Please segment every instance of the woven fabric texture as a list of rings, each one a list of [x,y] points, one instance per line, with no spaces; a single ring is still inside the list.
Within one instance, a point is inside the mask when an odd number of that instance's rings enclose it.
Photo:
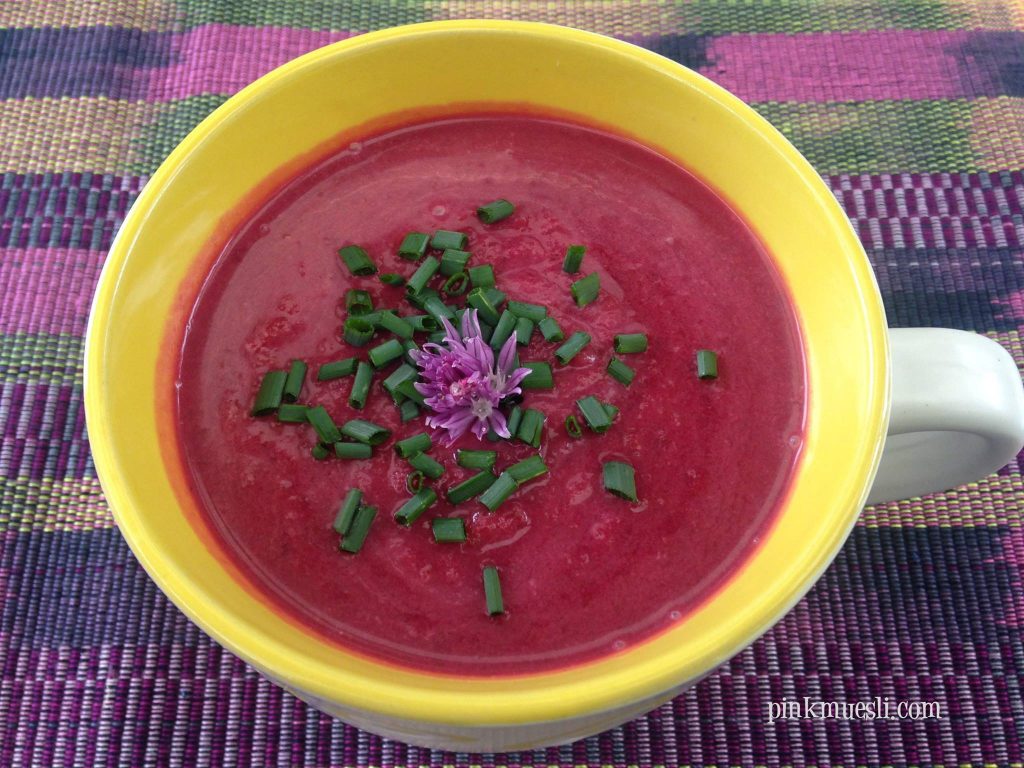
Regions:
[[[1019,461],[981,482],[940,495],[868,508],[836,561],[809,595],[769,633],[686,694],[628,725],[561,749],[502,755],[446,754],[387,742],[318,713],[266,681],[184,619],[141,570],[114,525],[90,458],[82,404],[82,345],[91,295],[112,238],[149,175],[189,129],[241,86],[301,52],[376,28],[431,19],[485,17],[542,20],[588,29],[638,43],[701,72],[744,98],[786,134],[821,173],[849,215],[876,269],[891,325],[967,328],[998,339],[1024,365],[1024,10],[1019,0],[639,0],[369,0],[3,0],[0,4],[0,744],[0,766],[294,766],[917,765],[1017,764],[1024,762],[1024,530],[1021,526],[1024,480]],[[768,702],[804,698],[864,702],[874,697],[939,702],[941,719],[876,721],[795,719],[768,723]]]

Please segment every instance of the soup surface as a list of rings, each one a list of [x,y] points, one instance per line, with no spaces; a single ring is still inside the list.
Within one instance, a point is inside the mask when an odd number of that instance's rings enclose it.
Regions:
[[[470,116],[410,126],[351,145],[289,182],[228,241],[201,289],[181,349],[177,422],[195,497],[228,554],[277,608],[346,647],[402,666],[469,675],[517,674],[565,667],[622,650],[665,629],[710,596],[741,565],[773,522],[800,452],[804,409],[804,364],[795,314],[767,253],[737,213],[685,169],[632,141],[584,127],[532,117]],[[352,287],[370,291],[376,307],[417,315],[401,288],[350,274],[337,257],[337,248],[354,242],[365,248],[381,271],[411,276],[418,264],[396,256],[405,233],[439,229],[467,232],[470,265],[493,264],[498,288],[511,299],[545,305],[566,334],[585,330],[593,341],[564,367],[554,361],[555,345],[535,333],[520,358],[553,363],[555,388],[526,391],[523,404],[548,416],[540,449],[550,473],[523,486],[492,514],[476,500],[452,507],[442,491],[476,472],[455,465],[457,447],[498,450],[498,470],[538,451],[518,441],[483,442],[468,434],[448,448],[437,431],[430,454],[445,466],[445,475],[432,483],[441,499],[409,528],[396,523],[391,515],[407,498],[408,465],[391,450],[394,441],[425,430],[423,415],[404,424],[380,382],[398,363],[377,373],[364,411],[347,404],[353,377],[317,382],[318,365],[367,352],[340,341],[345,291]],[[367,461],[313,460],[314,429],[248,413],[264,372],[288,367],[293,358],[310,364],[299,402],[324,405],[337,424],[364,417],[394,431]],[[355,486],[380,511],[359,554],[340,553],[332,524],[341,500]],[[586,394],[621,409],[608,432],[571,439],[562,423]],[[647,352],[619,356],[637,372],[628,389],[606,373],[615,333],[647,333]],[[635,467],[638,501],[633,503],[609,494],[602,485],[602,462],[621,460]],[[480,572],[489,564],[499,570],[506,612],[488,616]],[[468,539],[464,544],[435,544],[431,519],[464,516]],[[598,300],[580,309],[568,285],[591,271],[601,275]],[[493,225],[480,223],[474,209],[499,197],[516,203],[514,215]],[[694,361],[698,348],[718,352],[719,378],[699,380]],[[567,276],[561,264],[568,244],[587,245],[581,273]],[[380,331],[371,346],[392,338]]]

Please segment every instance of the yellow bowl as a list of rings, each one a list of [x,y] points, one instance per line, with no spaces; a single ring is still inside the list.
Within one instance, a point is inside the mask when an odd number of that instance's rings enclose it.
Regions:
[[[271,72],[228,101],[195,129],[157,171],[132,209],[112,248],[95,297],[86,349],[86,408],[96,467],[118,524],[141,563],[169,597],[215,639],[296,695],[360,727],[418,744],[464,750],[525,748],[567,741],[616,725],[668,699],[759,637],[806,592],[837,552],[856,518],[879,461],[889,401],[885,320],[873,274],[844,214],[813,169],[781,135],[742,102],[700,76],[653,53],[601,36],[553,26],[516,22],[462,21],[415,25],[368,34],[317,50]],[[360,136],[412,109],[428,116],[482,109],[554,112],[628,134],[698,173],[740,212],[770,249],[795,301],[805,340],[809,393],[805,451],[783,513],[759,550],[715,597],[667,632],[618,655],[568,670],[482,681],[401,670],[338,650],[275,613],[218,554],[180,490],[185,478],[166,419],[174,388],[163,340],[182,323],[210,240],[257,204],[260,192],[302,167],[303,159],[341,134]]]

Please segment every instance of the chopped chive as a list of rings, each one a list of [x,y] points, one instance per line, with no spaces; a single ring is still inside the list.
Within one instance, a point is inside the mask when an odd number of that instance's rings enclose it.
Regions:
[[[425,396],[416,389],[412,380],[402,382],[396,389],[398,393],[411,400],[421,407],[425,405]]]
[[[632,333],[630,334],[618,334],[614,336],[614,351],[621,354],[641,353],[646,351],[648,347],[648,339],[645,333]]]
[[[573,439],[578,439],[582,437],[582,431],[578,421],[575,416],[575,415],[571,414],[566,417],[564,424],[569,437]]]
[[[490,442],[498,442],[502,437],[493,429],[489,428],[486,434],[486,439]]]
[[[563,271],[569,274],[574,274],[579,272],[586,252],[586,246],[580,245],[570,245],[567,249],[563,262]]]
[[[364,407],[369,393],[370,387],[372,381],[373,369],[368,363],[361,361],[358,363],[349,398],[349,405],[353,408],[360,410]]]
[[[344,551],[355,554],[361,550],[371,525],[377,514],[377,508],[372,506],[361,506],[357,511],[347,534],[343,538],[339,548]]]
[[[341,433],[331,417],[323,406],[308,407],[306,414],[308,422],[312,425],[322,443],[333,444],[341,439]]]
[[[396,442],[394,447],[396,454],[402,458],[408,458],[418,453],[428,451],[432,448],[432,440],[429,434],[423,432]]]
[[[533,321],[528,318],[520,317],[517,321],[515,331],[518,345],[528,345],[533,333],[535,325]]]
[[[348,532],[351,526],[362,500],[362,493],[360,489],[353,488],[348,491],[345,497],[334,520],[333,527],[336,532],[343,536]]]
[[[526,409],[523,413],[521,421],[514,436],[521,441],[536,448],[540,446],[544,423],[546,418],[542,412],[534,409]]]
[[[317,375],[317,381],[326,381],[348,376],[355,374],[358,361],[355,357],[345,359],[324,364],[319,367]]]
[[[400,287],[405,285],[405,279],[402,275],[395,273],[381,273],[378,278],[382,284],[391,286]]]
[[[396,339],[390,339],[390,340],[370,349],[368,353],[368,357],[371,364],[376,368],[380,368],[403,355],[405,351],[400,341]]]
[[[580,307],[584,307],[593,302],[598,296],[600,289],[600,278],[597,272],[590,274],[583,278],[572,283],[570,287],[571,292],[576,304]]]
[[[563,365],[568,363],[586,346],[591,342],[591,336],[585,332],[577,331],[572,334],[561,346],[556,349],[554,354],[559,363]]]
[[[504,607],[499,574],[497,570],[494,566],[485,566],[483,569],[483,580],[487,612],[491,616],[500,615],[504,613]]]
[[[497,452],[492,450],[473,450],[459,449],[456,454],[456,461],[457,465],[465,468],[490,470],[494,468],[497,457]]]
[[[382,313],[380,310],[375,310],[362,315],[353,316],[369,324],[375,328]]]
[[[431,521],[433,535],[436,543],[461,543],[466,541],[466,535],[464,522],[462,518],[454,517],[456,518],[436,518]]]
[[[441,327],[437,320],[430,315],[414,315],[401,318],[411,326],[416,333],[432,333],[438,331]]]
[[[281,403],[288,376],[288,371],[279,370],[266,373],[262,380],[251,411],[251,415],[256,416],[267,415],[277,410]]]
[[[357,460],[368,459],[372,457],[372,449],[370,445],[362,443],[344,442],[336,442],[333,447],[336,456],[341,459],[352,460]]]
[[[561,342],[564,338],[564,334],[556,320],[549,316],[542,319],[538,324],[538,328],[546,341],[551,342]]]
[[[344,341],[353,346],[360,347],[365,346],[372,338],[374,334],[374,325],[363,317],[350,316],[344,321],[343,330],[343,335]]]
[[[419,351],[419,347],[413,340],[403,340],[402,344],[404,351],[403,359],[409,366],[416,366],[416,361],[413,352]]]
[[[331,452],[331,447],[319,442],[312,447],[311,452],[312,455],[315,460],[320,461],[327,459]]]
[[[491,339],[493,332],[493,327],[485,322],[478,321],[481,333],[481,338],[485,343],[489,343]]]
[[[425,300],[431,296],[440,297],[440,293],[434,289],[429,287],[424,287],[415,294],[411,294],[408,290],[408,285],[407,283],[406,301],[422,311]]]
[[[422,292],[429,281],[439,269],[440,263],[434,256],[427,256],[407,282],[406,288],[407,294],[413,295]]]
[[[478,310],[480,319],[492,325],[497,326],[499,322],[499,315],[495,305],[485,292],[490,289],[475,288],[467,295],[467,302],[469,306]]]
[[[469,286],[469,280],[466,272],[458,272],[447,279],[442,286],[441,291],[448,296],[460,296],[465,293]]]
[[[444,466],[427,454],[421,452],[411,456],[406,460],[412,468],[423,473],[427,477],[431,479],[436,479],[442,476],[445,471]]]
[[[411,232],[406,234],[398,248],[398,255],[405,259],[414,260],[418,260],[424,256],[429,243],[430,238],[428,234],[417,232]]]
[[[543,362],[526,362],[521,365],[531,371],[522,381],[520,385],[523,389],[553,389],[554,385],[552,369],[549,363]]]
[[[500,316],[491,336],[490,345],[496,352],[500,352],[505,343],[515,330],[517,321],[516,317],[506,309]]]
[[[430,241],[430,248],[443,251],[449,249],[464,250],[469,238],[465,233],[447,230],[437,230],[433,235]]]
[[[596,433],[604,433],[610,428],[612,421],[600,400],[592,396],[587,396],[576,401],[578,407],[586,422],[590,429]]]
[[[697,369],[697,374],[700,379],[716,379],[718,376],[718,361],[717,354],[711,350],[702,349],[698,351],[696,355]]]
[[[539,454],[535,454],[509,467],[505,470],[519,485],[546,474],[549,470],[543,459]]]
[[[400,407],[400,416],[402,423],[406,423],[418,417],[419,415],[419,407],[416,402],[409,400],[405,400]]]
[[[354,289],[348,289],[345,295],[345,305],[347,313],[351,315],[364,315],[373,311],[373,303],[371,295],[366,290]]]
[[[423,308],[426,312],[437,320],[440,325],[442,318],[450,320],[454,319],[454,311],[439,298],[439,297],[432,296],[425,300]]]
[[[479,497],[479,501],[491,512],[495,511],[518,487],[514,478],[507,472],[502,472],[498,477]]]
[[[417,493],[403,504],[395,511],[394,516],[395,520],[401,524],[408,526],[415,522],[425,511],[437,501],[437,496],[435,491],[431,488],[421,488]]]
[[[362,443],[372,446],[379,445],[391,437],[391,430],[369,421],[361,419],[353,419],[345,423],[340,429],[341,434]]]
[[[307,423],[306,412],[309,409],[304,405],[284,403],[277,409],[277,418],[279,422],[290,423]]]
[[[307,367],[306,363],[300,360],[293,360],[289,369],[286,379],[282,395],[282,401],[285,403],[294,403],[299,397],[307,372]]]
[[[495,278],[493,266],[489,264],[482,264],[468,269],[468,274],[472,287],[476,288],[479,287],[486,288],[495,286]]]
[[[608,461],[603,464],[603,481],[605,489],[614,495],[632,502],[637,502],[634,468],[628,463],[616,461]]]
[[[449,488],[446,493],[448,500],[451,504],[460,504],[486,491],[497,479],[490,471],[484,470]]]
[[[499,199],[477,208],[476,213],[481,222],[488,224],[495,223],[511,216],[516,207],[506,199]]]
[[[526,318],[538,323],[547,316],[547,308],[541,305],[532,304],[524,302],[514,301],[508,301],[507,310],[519,318]]]
[[[483,293],[491,304],[497,309],[500,309],[501,305],[506,301],[507,297],[505,293],[494,287],[491,287],[482,289]]]
[[[405,319],[396,315],[391,312],[382,312],[376,324],[380,327],[392,333],[396,336],[402,339],[412,339],[415,329]]]
[[[417,470],[408,474],[406,480],[406,489],[411,494],[416,494],[422,489],[425,477],[422,471]]]
[[[440,261],[440,274],[446,276],[452,276],[464,272],[472,255],[467,251],[455,249],[446,249],[442,254]]]
[[[614,405],[609,403],[602,403],[604,409],[608,415],[609,420],[613,422],[617,416],[620,411],[620,409]]]
[[[516,435],[522,419],[523,411],[520,406],[516,405],[512,409],[507,420],[507,426],[511,436],[514,438]]]
[[[364,249],[357,245],[348,245],[338,250],[338,254],[353,276],[366,276],[371,275],[377,272],[377,268]]]
[[[636,375],[636,371],[621,360],[613,356],[606,367],[606,372],[615,379],[626,387],[630,386]]]

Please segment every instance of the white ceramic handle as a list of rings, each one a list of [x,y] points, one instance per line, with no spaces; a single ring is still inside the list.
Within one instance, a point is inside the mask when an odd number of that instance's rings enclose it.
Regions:
[[[1024,391],[1019,370],[1008,352],[1001,345],[979,334],[947,329],[918,328],[914,329],[890,329],[892,385],[892,411],[882,461],[867,503],[890,501],[948,489],[983,478],[1011,461],[1024,445]]]

